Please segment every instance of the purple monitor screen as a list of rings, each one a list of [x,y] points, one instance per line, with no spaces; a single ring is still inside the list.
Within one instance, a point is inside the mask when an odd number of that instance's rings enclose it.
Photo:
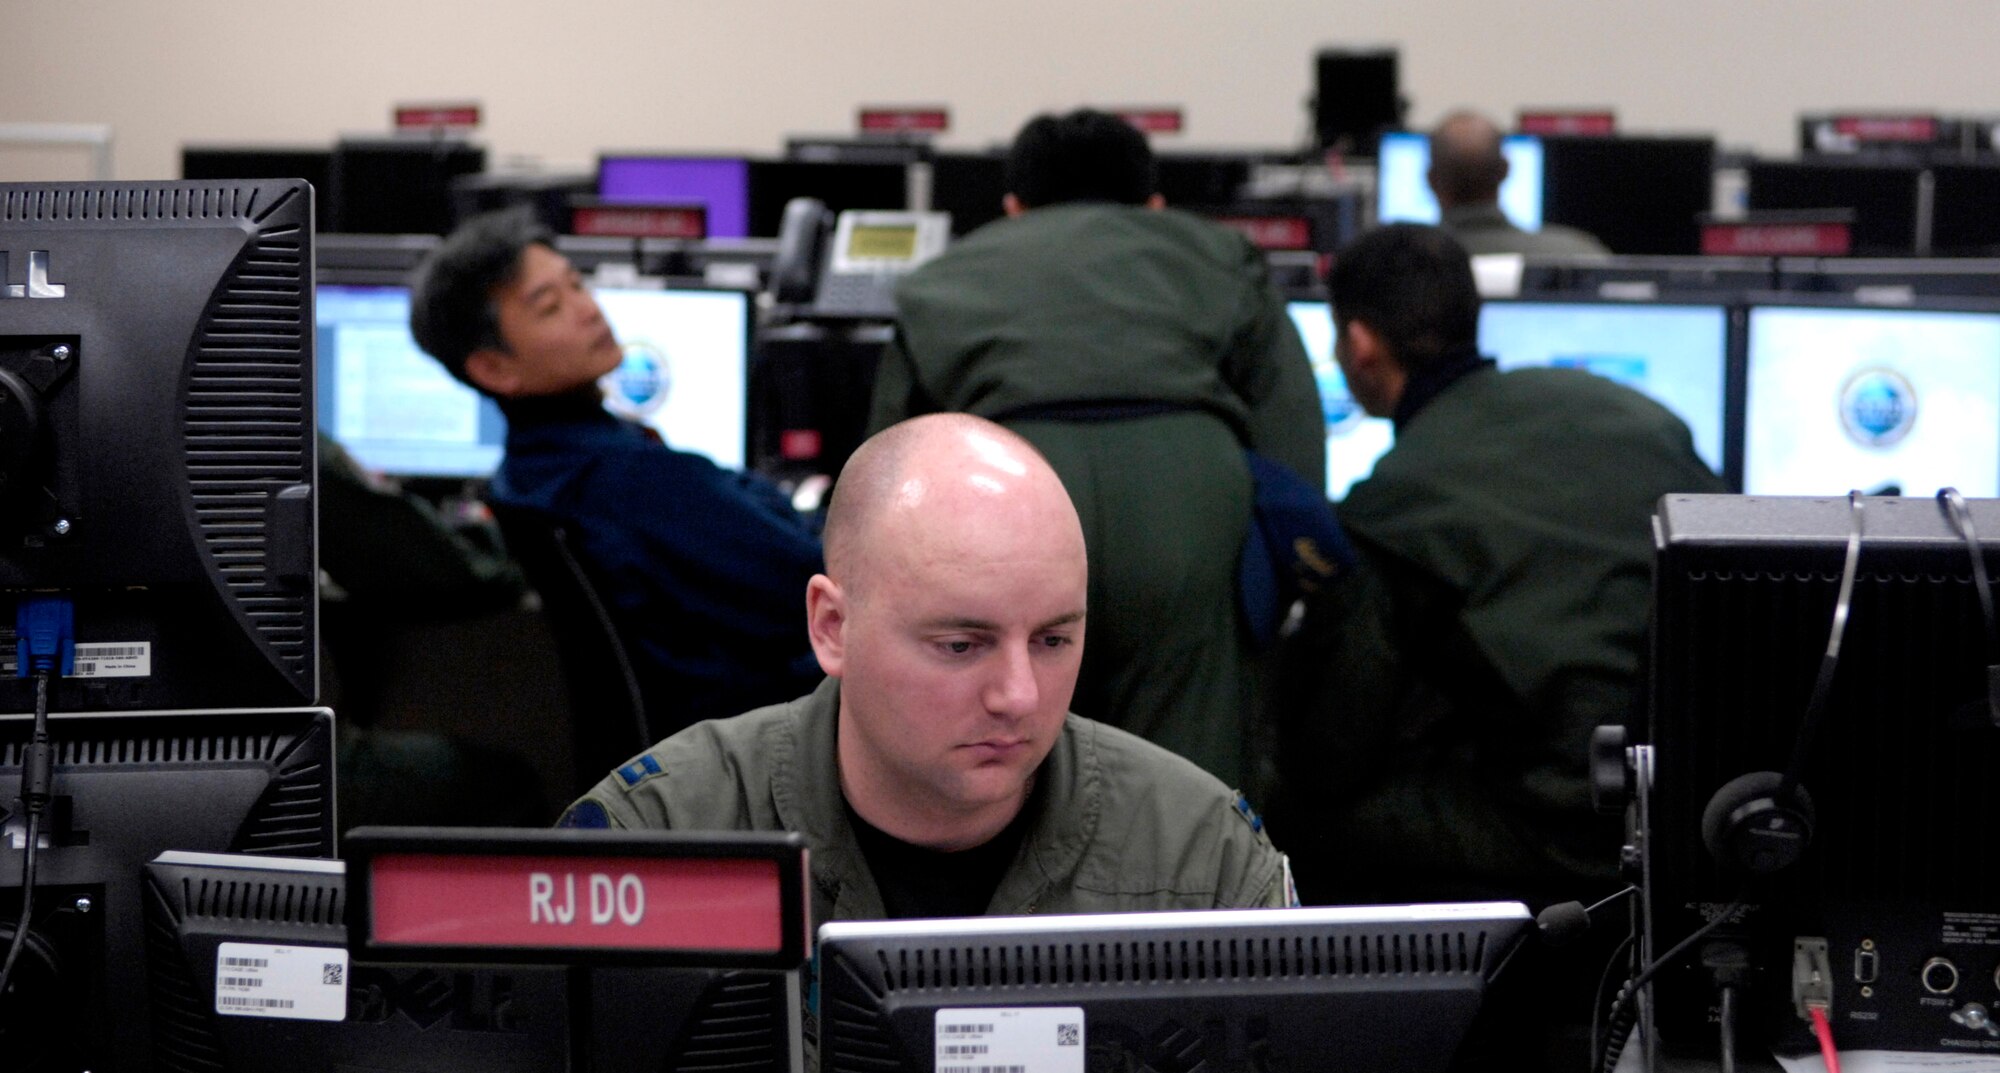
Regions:
[[[717,238],[739,238],[748,236],[748,164],[741,158],[632,155],[600,157],[598,197],[608,202],[670,203],[697,202],[707,207],[707,234]]]

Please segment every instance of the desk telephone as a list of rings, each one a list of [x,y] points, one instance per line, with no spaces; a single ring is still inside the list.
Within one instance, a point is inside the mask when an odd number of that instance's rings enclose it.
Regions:
[[[782,220],[772,278],[773,295],[778,302],[802,306],[815,318],[895,319],[894,288],[900,278],[943,251],[950,237],[949,213],[882,210],[851,210],[834,214],[816,199],[798,198],[788,203]]]

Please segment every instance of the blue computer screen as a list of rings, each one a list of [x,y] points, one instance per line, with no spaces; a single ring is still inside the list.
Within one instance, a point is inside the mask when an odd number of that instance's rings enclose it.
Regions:
[[[401,476],[484,478],[496,470],[504,447],[505,421],[496,405],[453,379],[417,347],[408,330],[409,294],[404,287],[320,284],[316,293],[320,425],[370,469]],[[724,467],[743,468],[746,459],[747,427],[746,379],[750,348],[750,295],[732,290],[599,289],[597,299],[626,353],[623,366],[604,380],[608,409],[653,427],[669,445],[705,455]]]
[[[1544,366],[1580,368],[1627,385],[1647,394],[1680,417],[1689,427],[1697,453],[1715,472],[1723,473],[1728,352],[1728,312],[1724,306],[1537,302],[1490,302],[1482,306],[1479,347],[1503,369]]]
[[[1438,223],[1441,212],[1427,181],[1430,156],[1428,135],[1411,132],[1391,132],[1382,136],[1377,161],[1377,219],[1382,222]],[[1502,210],[1513,223],[1524,230],[1535,231],[1542,227],[1544,162],[1541,139],[1518,134],[1504,139],[1503,152],[1509,163],[1509,174],[1502,186],[1499,199]]]
[[[2000,314],[1903,309],[1755,307],[1749,312],[1744,490],[1752,494],[1835,495],[1854,489],[1880,491],[1892,486],[1908,495],[1929,495],[1947,484],[1970,496],[2000,497]]]
[[[698,203],[706,206],[707,236],[717,238],[745,238],[749,233],[749,165],[745,159],[720,157],[631,156],[604,156],[599,163],[599,198],[613,202],[668,203]]]
[[[1292,301],[1286,306],[1308,354],[1319,389],[1326,428],[1326,494],[1333,500],[1343,499],[1354,484],[1371,473],[1375,463],[1393,444],[1393,425],[1388,419],[1369,417],[1349,393],[1342,374],[1333,356],[1333,326],[1329,303],[1322,301]]]

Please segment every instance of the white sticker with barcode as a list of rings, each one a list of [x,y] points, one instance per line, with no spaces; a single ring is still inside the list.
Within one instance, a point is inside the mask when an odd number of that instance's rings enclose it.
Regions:
[[[1084,1066],[1084,1015],[1081,1007],[1022,1007],[1014,1008],[963,1008],[938,1010],[935,1019],[935,1073],[1082,1073]]]
[[[216,1013],[232,1015],[303,1020],[342,1021],[346,1016],[348,950],[335,947],[305,947],[226,942],[219,946],[216,974]]]
[[[80,678],[151,677],[151,642],[122,642],[118,643],[77,643],[74,647],[74,669],[71,676]]]

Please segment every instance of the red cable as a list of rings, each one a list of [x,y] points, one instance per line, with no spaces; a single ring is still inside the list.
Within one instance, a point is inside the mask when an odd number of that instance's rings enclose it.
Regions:
[[[1817,1006],[1807,1007],[1813,1023],[1813,1031],[1818,1040],[1828,1073],[1839,1073],[1840,1068],[1831,1027],[1824,1008]]]

